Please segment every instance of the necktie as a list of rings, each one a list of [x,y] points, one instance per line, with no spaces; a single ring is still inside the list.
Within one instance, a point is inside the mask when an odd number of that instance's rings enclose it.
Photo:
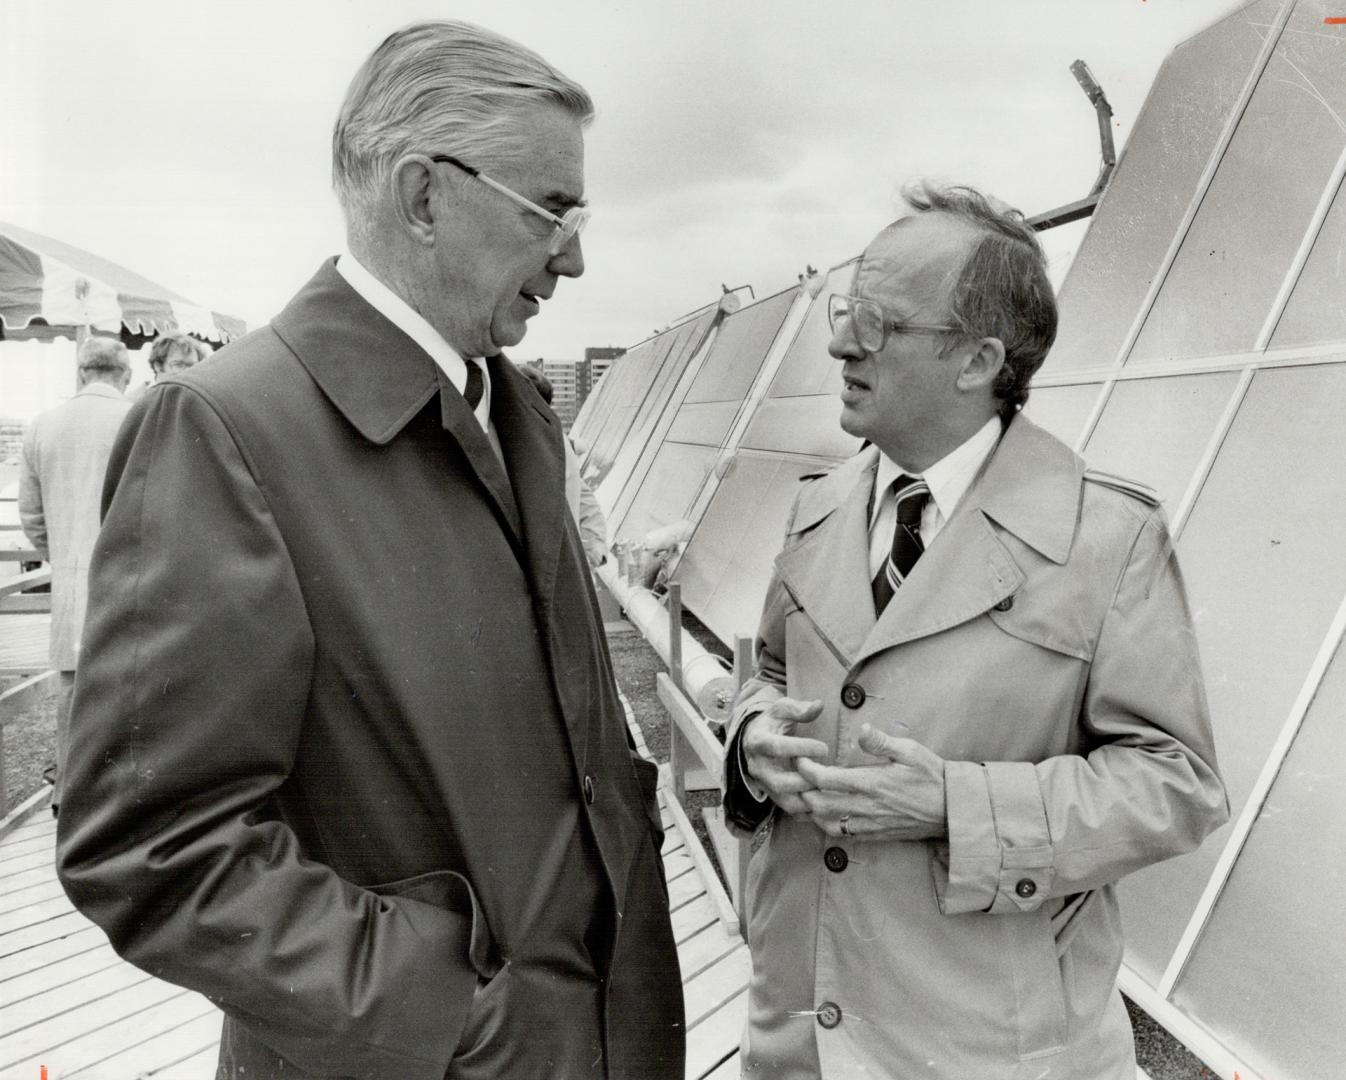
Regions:
[[[467,369],[467,380],[463,395],[470,408],[475,411],[482,399],[484,391],[484,382],[481,367],[476,361],[470,359],[465,361]]]
[[[896,501],[896,523],[891,551],[872,583],[872,589],[876,615],[881,613],[912,569],[924,550],[919,531],[922,513],[930,494],[928,486],[923,480],[903,475],[893,485]]]

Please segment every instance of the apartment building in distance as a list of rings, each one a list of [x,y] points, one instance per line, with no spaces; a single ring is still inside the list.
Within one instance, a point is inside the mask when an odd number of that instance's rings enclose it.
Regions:
[[[586,348],[585,360],[550,360],[543,358],[523,362],[528,366],[540,371],[551,383],[553,390],[552,406],[567,432],[600,376],[610,367],[614,359],[626,352],[621,347]]]

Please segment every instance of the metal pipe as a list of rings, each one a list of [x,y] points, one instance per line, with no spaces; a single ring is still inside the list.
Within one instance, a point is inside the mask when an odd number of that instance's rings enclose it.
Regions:
[[[727,719],[734,689],[732,676],[722,660],[707,651],[683,629],[680,633],[682,685],[685,693],[708,719],[720,721]],[[667,611],[658,598],[649,590],[628,581],[620,574],[614,560],[609,560],[594,572],[623,609],[627,617],[666,664],[670,664],[672,635]]]

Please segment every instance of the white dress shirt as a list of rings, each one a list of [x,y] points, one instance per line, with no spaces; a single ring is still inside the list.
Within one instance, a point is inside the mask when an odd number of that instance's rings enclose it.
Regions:
[[[460,394],[464,392],[467,380],[467,362],[475,363],[480,368],[483,379],[483,395],[473,413],[490,438],[497,455],[501,456],[499,442],[490,419],[491,383],[487,366],[476,358],[464,360],[424,318],[379,280],[352,255],[346,253],[337,260],[336,269],[361,297],[429,354]]]
[[[904,469],[881,452],[875,482],[876,497],[870,511],[869,535],[870,545],[869,557],[871,579],[876,575],[890,554],[896,521],[896,500],[891,487],[893,481],[904,475],[924,479],[932,495],[923,509],[920,531],[923,547],[928,548],[949,519],[998,442],[1002,429],[999,416],[990,419],[969,439],[921,473],[914,473]]]

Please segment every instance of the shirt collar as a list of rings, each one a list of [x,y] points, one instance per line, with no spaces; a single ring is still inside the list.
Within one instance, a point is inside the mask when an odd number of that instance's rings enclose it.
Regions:
[[[880,451],[874,488],[875,492],[884,492],[893,481],[904,475],[918,476],[925,481],[930,490],[931,498],[945,521],[949,519],[999,440],[1002,428],[1000,418],[994,415],[973,435],[944,457],[930,466],[921,474],[911,474]],[[874,498],[869,521],[872,525],[879,512],[881,499]]]
[[[352,254],[344,254],[336,261],[336,270],[361,297],[429,354],[460,394],[464,392],[467,380],[466,362],[444,339],[429,322],[375,276]],[[489,373],[485,364],[479,364],[483,377],[483,396],[475,411],[477,418],[485,428],[490,417],[491,389]]]

